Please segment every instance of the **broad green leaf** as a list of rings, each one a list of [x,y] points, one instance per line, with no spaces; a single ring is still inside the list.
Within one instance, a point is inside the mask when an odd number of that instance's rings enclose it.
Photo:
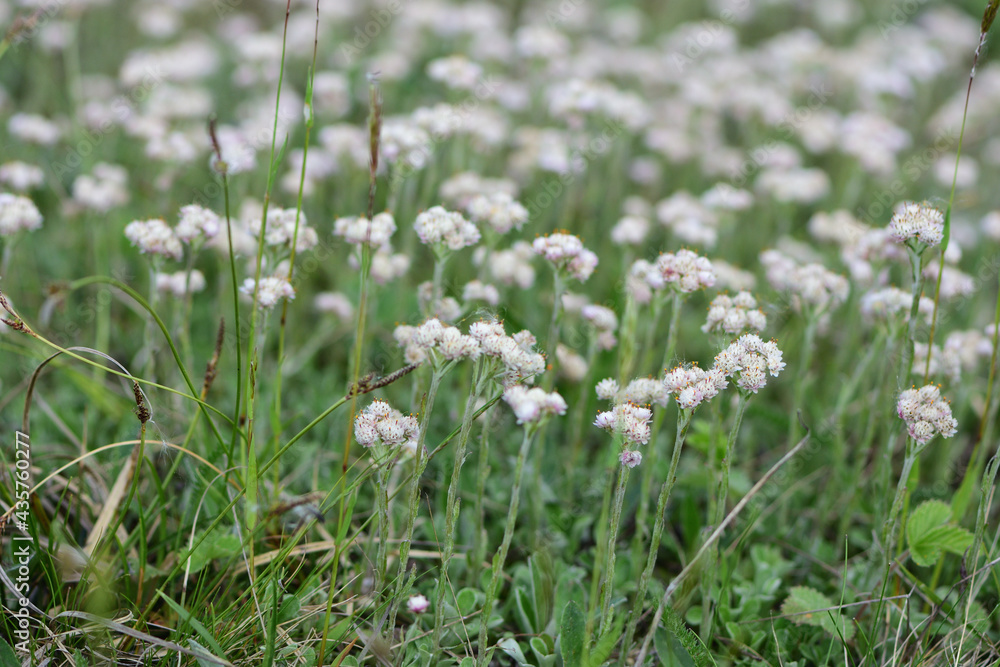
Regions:
[[[463,588],[456,594],[456,601],[460,612],[464,615],[469,615],[478,607],[479,603],[477,591],[470,588]]]
[[[914,510],[907,521],[906,533],[911,557],[915,563],[921,566],[934,565],[940,558],[943,551],[960,554],[971,544],[973,537],[971,533],[962,527],[948,524],[951,520],[951,509],[948,504],[938,500],[931,500],[923,503]]]
[[[782,613],[789,616],[789,620],[797,624],[803,624],[822,628],[834,637],[842,636],[845,641],[850,639],[854,633],[854,626],[836,609],[836,605],[826,596],[812,588],[800,586],[790,589],[790,595],[781,606]]]
[[[585,624],[585,616],[576,601],[570,600],[564,607],[560,624],[560,650],[565,667],[583,667]]]
[[[240,552],[241,546],[240,540],[236,535],[218,532],[201,541],[200,545],[189,554],[186,549],[181,558],[186,560],[190,555],[190,573],[193,574],[201,570],[214,560],[233,557]]]
[[[527,667],[529,663],[524,655],[522,650],[515,639],[508,637],[500,640],[497,644],[498,649],[505,653],[515,661],[517,665]]]
[[[0,667],[20,667],[20,663],[12,647],[7,642],[0,638]]]

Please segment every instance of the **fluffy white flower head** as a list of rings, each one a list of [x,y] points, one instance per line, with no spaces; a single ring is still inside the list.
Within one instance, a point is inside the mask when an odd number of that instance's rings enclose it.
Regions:
[[[582,282],[587,280],[595,269],[598,263],[597,255],[584,247],[581,238],[566,233],[559,232],[543,237],[536,238],[532,245],[534,252],[554,264],[557,269],[565,270],[574,278]]]
[[[503,395],[503,400],[510,405],[516,416],[518,424],[535,423],[550,415],[564,415],[567,409],[567,405],[562,397],[556,392],[546,392],[540,388],[527,388],[521,385],[516,385],[506,389]]]
[[[435,206],[418,215],[414,224],[418,236],[422,243],[429,245],[444,244],[449,250],[457,250],[478,243],[481,237],[479,230],[475,225],[464,218],[460,213],[448,211],[440,206]]]
[[[918,389],[914,388],[902,392],[897,403],[897,413],[907,425],[909,436],[923,446],[938,434],[946,438],[952,437],[957,431],[957,420],[953,418],[950,405],[941,395],[938,386],[929,384]]]
[[[355,418],[355,436],[359,444],[365,447],[370,447],[381,444],[391,447],[406,445],[415,442],[419,432],[419,425],[417,419],[411,415],[405,416],[384,401],[376,399]]]
[[[0,236],[10,236],[22,230],[29,231],[37,229],[41,226],[43,218],[34,203],[27,197],[5,193],[0,193]]]
[[[163,219],[151,219],[143,221],[136,220],[128,224],[124,231],[126,236],[133,246],[137,247],[142,253],[158,255],[174,259],[180,259],[183,253],[181,241]]]
[[[927,247],[938,245],[943,238],[944,222],[944,214],[937,209],[924,204],[909,202],[905,202],[895,211],[888,228],[892,239],[899,243],[911,242]]]
[[[782,360],[782,353],[773,341],[765,342],[754,334],[745,334],[716,356],[713,370],[719,371],[727,378],[735,376],[738,387],[742,390],[754,393],[766,385],[767,374],[776,377],[784,369],[785,364]]]
[[[649,424],[652,414],[650,408],[626,402],[617,404],[612,410],[600,412],[593,425],[613,433],[620,433],[627,442],[633,445],[646,444],[649,440],[651,429]]]

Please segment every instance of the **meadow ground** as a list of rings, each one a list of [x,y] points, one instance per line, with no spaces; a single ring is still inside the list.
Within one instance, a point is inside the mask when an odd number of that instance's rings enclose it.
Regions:
[[[0,424],[0,602],[0,665],[239,665],[985,665],[1000,662],[996,352],[1000,301],[1000,69],[991,56],[991,26],[1000,3],[887,0],[649,2],[383,0],[379,1],[0,1]]]

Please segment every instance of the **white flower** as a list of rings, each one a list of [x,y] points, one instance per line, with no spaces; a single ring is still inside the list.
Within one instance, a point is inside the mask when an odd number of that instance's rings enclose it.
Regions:
[[[44,181],[44,172],[37,166],[20,161],[12,161],[0,165],[0,182],[8,186],[17,191],[22,192],[41,186]]]
[[[189,243],[201,236],[207,239],[211,239],[217,235],[221,228],[221,222],[219,217],[216,213],[197,204],[191,204],[181,208],[179,220],[174,232],[181,241]]]
[[[292,239],[296,238],[296,251],[305,251],[315,246],[318,242],[318,237],[314,229],[308,227],[306,217],[304,213],[293,208],[285,209],[273,207],[268,209],[265,233],[265,244],[272,246],[290,246]]]
[[[904,202],[898,207],[891,220],[888,229],[893,240],[899,243],[905,243],[911,240],[915,243],[928,247],[938,245],[943,238],[944,222],[944,214],[935,208],[922,204],[910,202]]]
[[[85,208],[100,213],[105,213],[128,202],[129,194],[127,187],[128,176],[125,168],[118,165],[103,163],[94,164],[91,175],[81,175],[76,178],[72,186],[73,199]]]
[[[457,250],[478,243],[481,237],[479,230],[459,213],[448,211],[439,205],[419,214],[414,224],[418,236],[422,243],[430,245],[437,244],[443,244],[451,250]]]
[[[294,299],[295,291],[285,275],[261,278],[259,289],[255,290],[256,286],[253,278],[247,278],[240,289],[242,293],[252,297],[257,290],[258,307],[262,310],[266,310],[275,306],[281,298]]]
[[[430,605],[430,601],[423,594],[410,596],[407,602],[407,608],[411,613],[420,614],[426,612]]]
[[[647,218],[634,215],[626,215],[619,220],[612,229],[610,234],[612,242],[618,245],[641,245],[647,238],[649,231],[650,224]]]
[[[182,271],[171,274],[157,273],[155,277],[156,290],[166,292],[178,297],[191,293],[201,292],[205,289],[206,283],[204,276],[200,270],[192,270],[189,280],[186,272]]]
[[[712,264],[708,259],[686,249],[682,249],[675,253],[665,253],[660,255],[655,264],[655,269],[659,274],[655,280],[648,281],[655,290],[662,280],[662,286],[670,286],[680,292],[688,293],[714,285],[715,281],[715,276]]]
[[[630,403],[618,403],[612,410],[599,413],[593,425],[613,433],[620,433],[626,441],[632,444],[646,444],[649,440],[651,429],[649,424],[652,414],[649,408]]]
[[[503,395],[503,400],[510,405],[516,416],[518,424],[537,423],[547,416],[555,414],[562,415],[566,412],[567,406],[563,398],[556,392],[549,393],[539,388],[527,388],[521,385],[515,385],[506,389]]]
[[[355,436],[359,444],[365,447],[371,447],[380,443],[389,447],[402,446],[415,442],[419,432],[419,425],[416,418],[412,416],[404,416],[384,401],[376,399],[360,413],[355,417]]]
[[[543,237],[536,238],[532,245],[534,252],[551,262],[560,270],[564,269],[573,277],[582,282],[587,280],[595,269],[598,263],[597,255],[584,247],[582,242],[578,237],[564,233],[556,233]]]
[[[349,320],[353,318],[354,312],[353,304],[348,297],[339,292],[322,292],[315,295],[313,303],[314,307],[318,312],[334,314],[340,320]]]
[[[163,219],[151,219],[143,221],[136,220],[128,224],[125,228],[124,233],[133,246],[137,247],[141,253],[159,255],[175,259],[181,259],[183,252],[181,241]]]
[[[464,286],[462,300],[466,302],[479,300],[483,301],[492,306],[497,306],[500,301],[500,294],[496,287],[492,285],[483,283],[477,280],[472,280]]]
[[[719,295],[711,302],[706,323],[701,329],[705,333],[714,331],[729,334],[739,334],[748,328],[758,332],[764,329],[766,325],[766,317],[762,311],[757,308],[757,302],[749,292],[740,291],[734,299],[725,294]]]
[[[478,222],[486,222],[499,234],[505,234],[514,229],[520,229],[528,219],[528,212],[526,208],[506,192],[496,192],[488,195],[478,195],[469,202],[466,209],[473,221]]]
[[[342,237],[346,242],[356,245],[369,242],[373,248],[380,248],[388,244],[392,235],[396,230],[396,225],[392,213],[384,212],[373,216],[371,221],[364,217],[354,217],[338,218],[334,224],[334,235]]]
[[[902,392],[897,403],[897,413],[906,423],[910,437],[922,445],[927,443],[934,435],[939,434],[946,438],[953,436],[957,431],[957,420],[953,419],[949,403],[941,396],[939,388],[935,385],[926,385],[918,389],[914,388]]]
[[[705,371],[696,366],[685,368],[680,366],[666,374],[662,384],[667,393],[674,396],[677,403],[682,409],[694,409],[702,403],[716,396],[728,383],[727,377],[723,371],[717,368]]]
[[[460,90],[473,90],[483,73],[482,67],[462,55],[454,55],[449,57],[439,58],[431,61],[427,67],[427,73],[430,79],[444,83],[448,88]]]
[[[784,369],[785,364],[782,360],[782,353],[773,341],[765,342],[754,334],[745,334],[716,356],[713,370],[718,370],[727,378],[737,376],[736,383],[741,389],[755,393],[766,384],[767,373],[775,377]]]
[[[0,236],[10,236],[22,230],[32,231],[41,227],[43,219],[41,214],[30,198],[6,193],[0,193]]]
[[[625,449],[620,453],[619,458],[621,465],[630,468],[634,468],[640,464],[642,460],[642,454],[637,450]]]
[[[405,348],[405,357],[409,363],[418,363],[427,358],[428,353],[433,351],[449,361],[462,358],[477,359],[484,351],[475,336],[463,335],[456,327],[444,325],[438,318],[430,318],[420,325],[415,327],[407,325],[398,326],[393,335],[397,342]]]

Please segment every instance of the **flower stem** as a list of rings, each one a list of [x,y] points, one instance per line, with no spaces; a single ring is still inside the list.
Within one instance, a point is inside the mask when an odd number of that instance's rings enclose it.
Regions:
[[[675,438],[669,471],[662,485],[657,502],[657,507],[646,563],[639,580],[621,648],[621,658],[619,664],[623,666],[625,659],[628,654],[645,599],[645,594],[655,566],[665,521],[665,512],[675,481],[681,453],[694,410],[680,410],[677,421]]]
[[[488,632],[488,623],[494,607],[504,566],[516,523],[524,466],[535,430],[530,425],[524,429],[523,437],[515,466],[514,481],[503,539],[500,547],[493,560],[491,580],[486,592],[486,597],[480,618],[479,643],[479,667],[488,667],[493,651],[492,647],[487,648]]]
[[[616,555],[616,544],[624,500],[624,495],[630,471],[627,465],[619,465],[618,478],[613,501],[608,534],[602,605],[601,610],[601,623],[598,637],[602,637],[610,630],[612,621],[611,608],[611,601],[613,592]]]

